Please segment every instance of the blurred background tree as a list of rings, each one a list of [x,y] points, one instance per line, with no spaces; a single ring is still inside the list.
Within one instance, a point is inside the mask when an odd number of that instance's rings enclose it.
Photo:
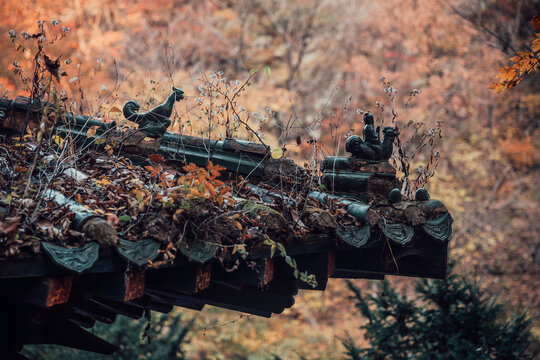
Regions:
[[[365,293],[348,281],[348,285],[354,295],[356,306],[363,318],[369,320],[362,327],[370,345],[358,347],[351,337],[344,340],[348,358],[353,360],[414,359],[532,359],[531,338],[528,328],[530,321],[524,314],[516,316],[508,317],[504,314],[504,306],[493,296],[489,296],[476,284],[462,276],[452,274],[443,280],[418,280],[415,285],[415,297],[409,298],[395,290],[387,281],[380,282],[375,291]]]

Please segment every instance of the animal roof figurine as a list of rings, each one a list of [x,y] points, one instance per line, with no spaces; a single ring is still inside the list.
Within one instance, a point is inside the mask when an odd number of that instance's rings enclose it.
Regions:
[[[349,137],[346,142],[346,151],[352,153],[353,157],[371,161],[386,161],[391,157],[393,148],[393,142],[397,135],[395,129],[391,127],[385,127],[383,130],[383,139],[380,143],[380,125],[375,130],[373,126],[374,124],[373,114],[365,112],[363,119],[364,124],[363,131],[363,140],[358,136],[354,135]]]
[[[145,113],[137,113],[140,107],[137,101],[133,100],[130,100],[126,102],[123,108],[123,114],[126,119],[134,122],[139,125],[139,130],[149,137],[156,138],[161,138],[171,124],[170,118],[173,108],[175,102],[184,99],[184,92],[176,87],[172,87],[173,91],[165,101],[151,110]]]

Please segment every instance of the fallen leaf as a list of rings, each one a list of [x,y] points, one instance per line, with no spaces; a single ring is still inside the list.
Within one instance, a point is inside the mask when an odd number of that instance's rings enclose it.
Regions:
[[[86,134],[87,138],[93,137],[96,133],[99,126],[95,125],[97,126],[92,126],[87,130]]]
[[[161,163],[164,159],[162,155],[160,154],[155,153],[148,156],[148,158],[151,162],[156,164]]]
[[[17,230],[20,225],[20,223],[21,217],[14,217],[10,218],[6,218],[5,221],[0,221],[0,233],[2,233],[9,236],[11,234]]]

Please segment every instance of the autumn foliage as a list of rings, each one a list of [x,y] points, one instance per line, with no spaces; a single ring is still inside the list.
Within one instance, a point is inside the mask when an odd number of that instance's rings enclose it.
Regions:
[[[137,126],[124,120],[120,111],[126,100],[136,99],[144,110],[158,104],[174,85],[183,89],[187,99],[177,104],[172,117],[174,131],[213,140],[233,136],[267,143],[274,157],[290,157],[314,172],[325,156],[343,155],[345,136],[362,132],[361,114],[366,110],[374,114],[376,125],[398,127],[401,135],[392,161],[411,182],[411,191],[422,184],[448,207],[455,221],[450,255],[461,261],[457,270],[476,276],[480,285],[519,311],[527,309],[537,314],[540,308],[540,241],[539,140],[540,96],[537,70],[540,44],[537,2],[531,0],[443,1],[420,0],[361,2],[320,0],[215,2],[211,1],[104,1],[64,3],[56,1],[31,2],[7,0],[0,3],[0,50],[0,95],[12,98],[19,94],[30,95],[36,54],[40,49],[29,36],[47,31],[41,47],[43,81],[68,111],[114,120],[129,130]],[[284,358],[339,358],[344,349],[337,338],[346,332],[362,340],[358,322],[349,315],[353,306],[343,282],[331,281],[325,294],[301,294],[293,308],[276,318],[263,320],[210,309],[199,316],[186,352],[190,358],[269,358],[278,353]],[[203,203],[215,210],[216,216],[233,210],[235,191],[216,176],[221,169],[211,164],[206,168],[189,166],[175,173],[166,172],[161,157],[152,156],[146,169],[111,158],[99,162],[83,153],[78,162],[92,177],[83,193],[61,178],[53,185],[106,216],[130,237],[144,233],[137,219],[158,203],[173,222],[195,214]],[[36,234],[61,241],[76,239],[64,222],[67,214],[50,206],[51,216],[47,222],[38,217]],[[214,229],[226,226],[233,236],[221,240],[228,252],[239,251],[237,243],[250,240],[246,228],[258,226],[252,218],[230,216]],[[31,155],[18,155],[16,178],[23,187]],[[13,236],[20,225],[15,217],[1,224],[0,232]],[[149,228],[152,235],[169,234],[158,221]],[[407,280],[392,280],[396,286],[411,290]],[[60,147],[65,139],[57,138],[45,146]],[[155,184],[163,193],[148,191],[146,183]],[[533,334],[539,334],[538,320],[533,320]],[[360,280],[355,284],[365,289],[371,286]],[[37,132],[25,139],[35,143]],[[18,246],[4,251],[18,252]]]
[[[499,69],[499,72],[495,78],[499,78],[498,83],[493,84],[488,88],[492,89],[496,93],[500,93],[506,89],[510,90],[520,83],[523,78],[533,71],[537,70],[540,59],[540,33],[536,32],[531,44],[529,48],[522,51],[517,51],[515,56],[511,57],[510,60],[515,63],[511,66],[507,65],[504,67]],[[531,24],[535,31],[540,31],[540,16],[535,16],[531,22]]]

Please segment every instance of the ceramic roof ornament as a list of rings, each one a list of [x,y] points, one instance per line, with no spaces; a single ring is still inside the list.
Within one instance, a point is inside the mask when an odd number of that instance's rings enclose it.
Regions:
[[[402,195],[400,190],[395,188],[390,191],[388,198],[388,202],[391,203],[397,203],[402,201]]]
[[[347,139],[345,147],[347,152],[351,153],[353,157],[370,161],[386,161],[391,157],[393,149],[393,143],[397,135],[396,130],[391,127],[385,127],[383,130],[383,139],[381,143],[380,138],[380,125],[374,130],[374,119],[371,113],[366,112],[363,117],[364,126],[363,129],[363,139],[355,135],[351,136]]]
[[[426,189],[422,188],[418,188],[415,194],[415,200],[420,201],[426,201],[429,199],[429,195]]]
[[[184,92],[173,86],[171,95],[161,104],[145,113],[138,113],[140,106],[136,100],[130,100],[126,102],[123,108],[123,114],[126,119],[134,122],[139,125],[139,130],[149,137],[155,138],[159,138],[163,136],[167,129],[171,124],[171,120],[169,119],[172,114],[174,103],[183,99],[184,99]]]
[[[323,182],[328,189],[340,193],[354,194],[366,202],[373,201],[374,197],[387,198],[392,189],[400,188],[401,184],[396,175],[396,171],[388,160],[391,156],[393,151],[393,143],[397,136],[397,130],[389,126],[384,128],[382,141],[380,140],[381,126],[374,127],[374,119],[372,113],[365,113],[363,117],[363,139],[355,135],[351,136],[346,140],[345,149],[352,156],[342,157],[327,157],[320,166],[323,171]],[[397,198],[401,198],[401,194],[393,194]]]

